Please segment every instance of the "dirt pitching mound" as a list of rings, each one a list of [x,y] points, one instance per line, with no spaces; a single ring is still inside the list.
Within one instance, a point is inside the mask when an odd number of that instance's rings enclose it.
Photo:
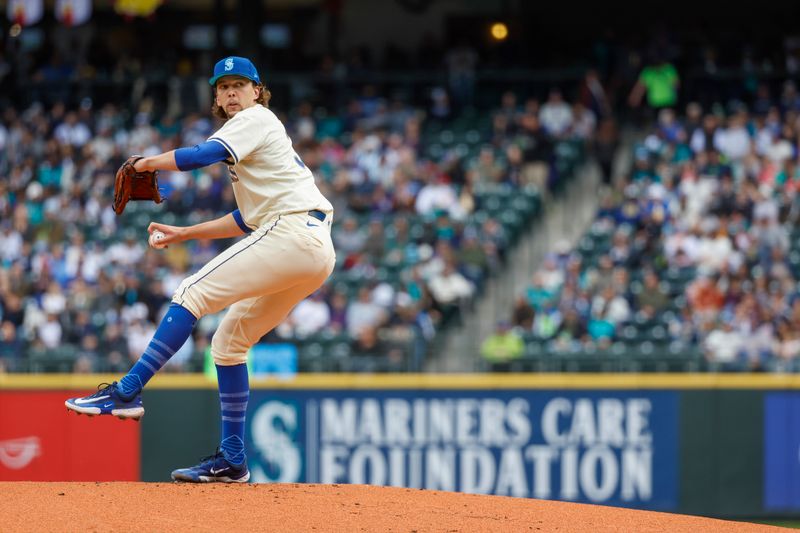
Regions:
[[[0,482],[0,530],[6,533],[31,532],[125,532],[138,531],[179,532],[244,531],[297,532],[499,532],[552,531],[575,532],[751,532],[788,531],[781,528],[679,515],[559,502],[409,489],[350,485],[279,484],[209,485],[150,483],[60,483]]]

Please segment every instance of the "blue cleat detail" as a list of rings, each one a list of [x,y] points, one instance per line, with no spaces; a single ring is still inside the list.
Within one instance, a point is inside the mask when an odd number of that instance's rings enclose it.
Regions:
[[[250,474],[246,461],[237,466],[230,463],[225,459],[219,447],[214,454],[206,457],[202,458],[200,464],[188,468],[178,469],[172,472],[171,476],[174,481],[190,482],[197,483],[215,482],[232,483],[247,483],[250,478]]]
[[[99,384],[97,393],[81,398],[70,398],[64,402],[67,408],[80,414],[95,415],[109,415],[116,416],[122,419],[130,419],[139,420],[145,413],[141,398],[141,391],[131,398],[127,398],[122,395],[117,382],[109,384],[105,383]]]

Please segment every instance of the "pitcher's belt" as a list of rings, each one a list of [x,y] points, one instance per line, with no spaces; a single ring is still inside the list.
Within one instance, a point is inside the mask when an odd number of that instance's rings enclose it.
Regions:
[[[326,218],[326,213],[323,212],[319,210],[310,210],[307,214],[317,219],[322,222],[324,222]]]

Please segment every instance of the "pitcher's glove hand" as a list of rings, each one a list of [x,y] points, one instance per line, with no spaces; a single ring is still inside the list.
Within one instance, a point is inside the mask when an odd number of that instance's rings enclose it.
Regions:
[[[135,162],[143,158],[143,156],[133,155],[125,161],[116,173],[113,203],[113,209],[118,216],[122,214],[128,201],[151,200],[158,204],[162,202],[162,198],[158,188],[157,176],[158,171],[137,172],[134,167]]]

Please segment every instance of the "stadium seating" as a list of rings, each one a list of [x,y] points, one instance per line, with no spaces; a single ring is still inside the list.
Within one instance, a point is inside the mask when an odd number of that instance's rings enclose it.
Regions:
[[[149,335],[168,301],[171,287],[231,242],[191,243],[157,253],[145,247],[145,231],[150,220],[172,225],[191,225],[229,212],[233,207],[225,175],[212,169],[181,174],[161,173],[161,181],[167,190],[167,201],[160,205],[132,202],[121,217],[111,215],[109,189],[116,162],[105,149],[107,139],[122,155],[134,149],[128,142],[135,138],[144,143],[134,150],[156,149],[165,141],[155,120],[142,116],[129,123],[118,109],[108,108],[109,123],[117,124],[113,138],[97,136],[82,146],[69,147],[53,142],[49,148],[63,160],[61,164],[42,163],[34,169],[49,182],[43,187],[36,180],[10,181],[13,194],[2,206],[8,243],[21,236],[33,243],[31,248],[6,253],[0,273],[0,307],[5,321],[12,320],[18,336],[12,340],[0,339],[0,363],[4,369],[17,372],[116,371],[138,357],[136,338]],[[487,278],[498,271],[507,253],[541,216],[541,190],[534,185],[521,183],[509,173],[503,150],[511,142],[526,143],[524,132],[509,136],[502,146],[492,144],[492,112],[468,109],[448,120],[423,120],[418,149],[402,140],[400,150],[411,150],[414,160],[411,192],[416,195],[429,175],[448,173],[453,194],[460,200],[452,209],[421,212],[412,204],[399,205],[394,180],[382,183],[387,195],[376,205],[362,205],[376,191],[376,169],[363,161],[368,150],[363,140],[371,135],[379,150],[390,150],[382,131],[347,129],[342,122],[323,112],[313,125],[320,137],[297,141],[299,154],[316,162],[317,179],[338,208],[332,230],[335,240],[347,218],[353,218],[360,233],[379,215],[383,243],[394,243],[398,239],[395,221],[402,218],[408,225],[408,244],[402,253],[373,256],[362,249],[337,254],[337,268],[321,292],[327,305],[340,293],[351,303],[363,287],[369,287],[375,299],[382,294],[383,318],[376,326],[381,350],[374,353],[358,345],[357,335],[339,323],[310,333],[295,329],[290,319],[261,342],[291,342],[297,345],[301,372],[387,372],[419,370],[432,348],[440,344],[450,325],[459,320],[460,307],[436,301],[427,285],[448,260],[473,288],[469,300],[480,296]],[[563,189],[585,156],[583,140],[566,138],[555,141],[547,186],[554,192]],[[204,317],[197,326],[194,353],[166,369],[202,371],[206,346],[219,317]],[[496,182],[464,177],[483,152],[492,151],[502,172]],[[0,167],[13,174],[24,168],[28,147],[10,145],[0,158]],[[464,239],[477,239],[484,266],[471,267],[458,258]],[[189,116],[179,130],[203,137],[211,125]],[[13,138],[29,128],[12,112],[1,126]],[[25,111],[27,119],[58,125],[59,119],[40,107]],[[75,279],[80,279],[97,293],[83,304],[76,304]],[[28,312],[25,316],[8,312],[9,292],[16,292]],[[74,324],[78,305],[88,305],[91,322],[80,331]],[[98,353],[87,353],[77,340],[88,333],[99,337]],[[118,326],[124,328],[123,345],[109,345],[107,329]],[[16,288],[10,273],[14,264],[23,266],[24,282]],[[58,314],[58,326],[42,332],[46,313]],[[330,144],[323,144],[327,131],[342,131]],[[341,190],[336,179],[350,171],[349,182]],[[12,358],[1,355],[21,345],[23,353]],[[55,255],[51,246],[62,242],[64,256]],[[93,134],[102,126],[83,117]],[[113,349],[124,357],[110,361],[107,354]],[[419,110],[405,108],[408,117],[419,116]],[[56,292],[45,304],[47,287]],[[417,270],[424,271],[420,279],[413,279]],[[289,119],[290,134],[296,125]],[[185,142],[180,135],[171,141]],[[70,242],[78,234],[82,241]]]
[[[799,354],[796,332],[800,326],[796,281],[800,275],[800,232],[795,228],[798,217],[795,162],[782,157],[775,147],[783,142],[773,127],[764,126],[764,116],[748,116],[737,106],[735,114],[746,117],[747,128],[742,136],[735,121],[724,122],[715,131],[706,132],[688,122],[673,122],[665,111],[657,121],[639,134],[632,151],[632,173],[614,189],[604,191],[612,200],[599,208],[596,220],[561,263],[562,269],[568,261],[580,261],[580,277],[569,282],[584,292],[585,305],[576,307],[573,291],[563,292],[566,282],[551,290],[556,301],[539,300],[543,292],[536,286],[529,304],[551,322],[558,322],[569,309],[578,311],[582,325],[590,333],[563,343],[559,327],[539,331],[535,317],[532,327],[515,324],[525,343],[524,353],[503,368],[520,371],[741,371],[745,370],[794,371]],[[653,272],[665,303],[653,312],[638,304],[646,291],[649,298],[657,289],[645,287],[645,272]],[[610,283],[622,310],[616,321],[602,316],[613,305],[601,291]],[[592,322],[599,319],[613,322],[599,336],[592,333]],[[744,156],[731,150],[732,136],[749,145]],[[702,290],[710,291],[710,303],[698,300]],[[772,111],[790,120],[792,113]],[[627,280],[621,287],[614,275]]]

